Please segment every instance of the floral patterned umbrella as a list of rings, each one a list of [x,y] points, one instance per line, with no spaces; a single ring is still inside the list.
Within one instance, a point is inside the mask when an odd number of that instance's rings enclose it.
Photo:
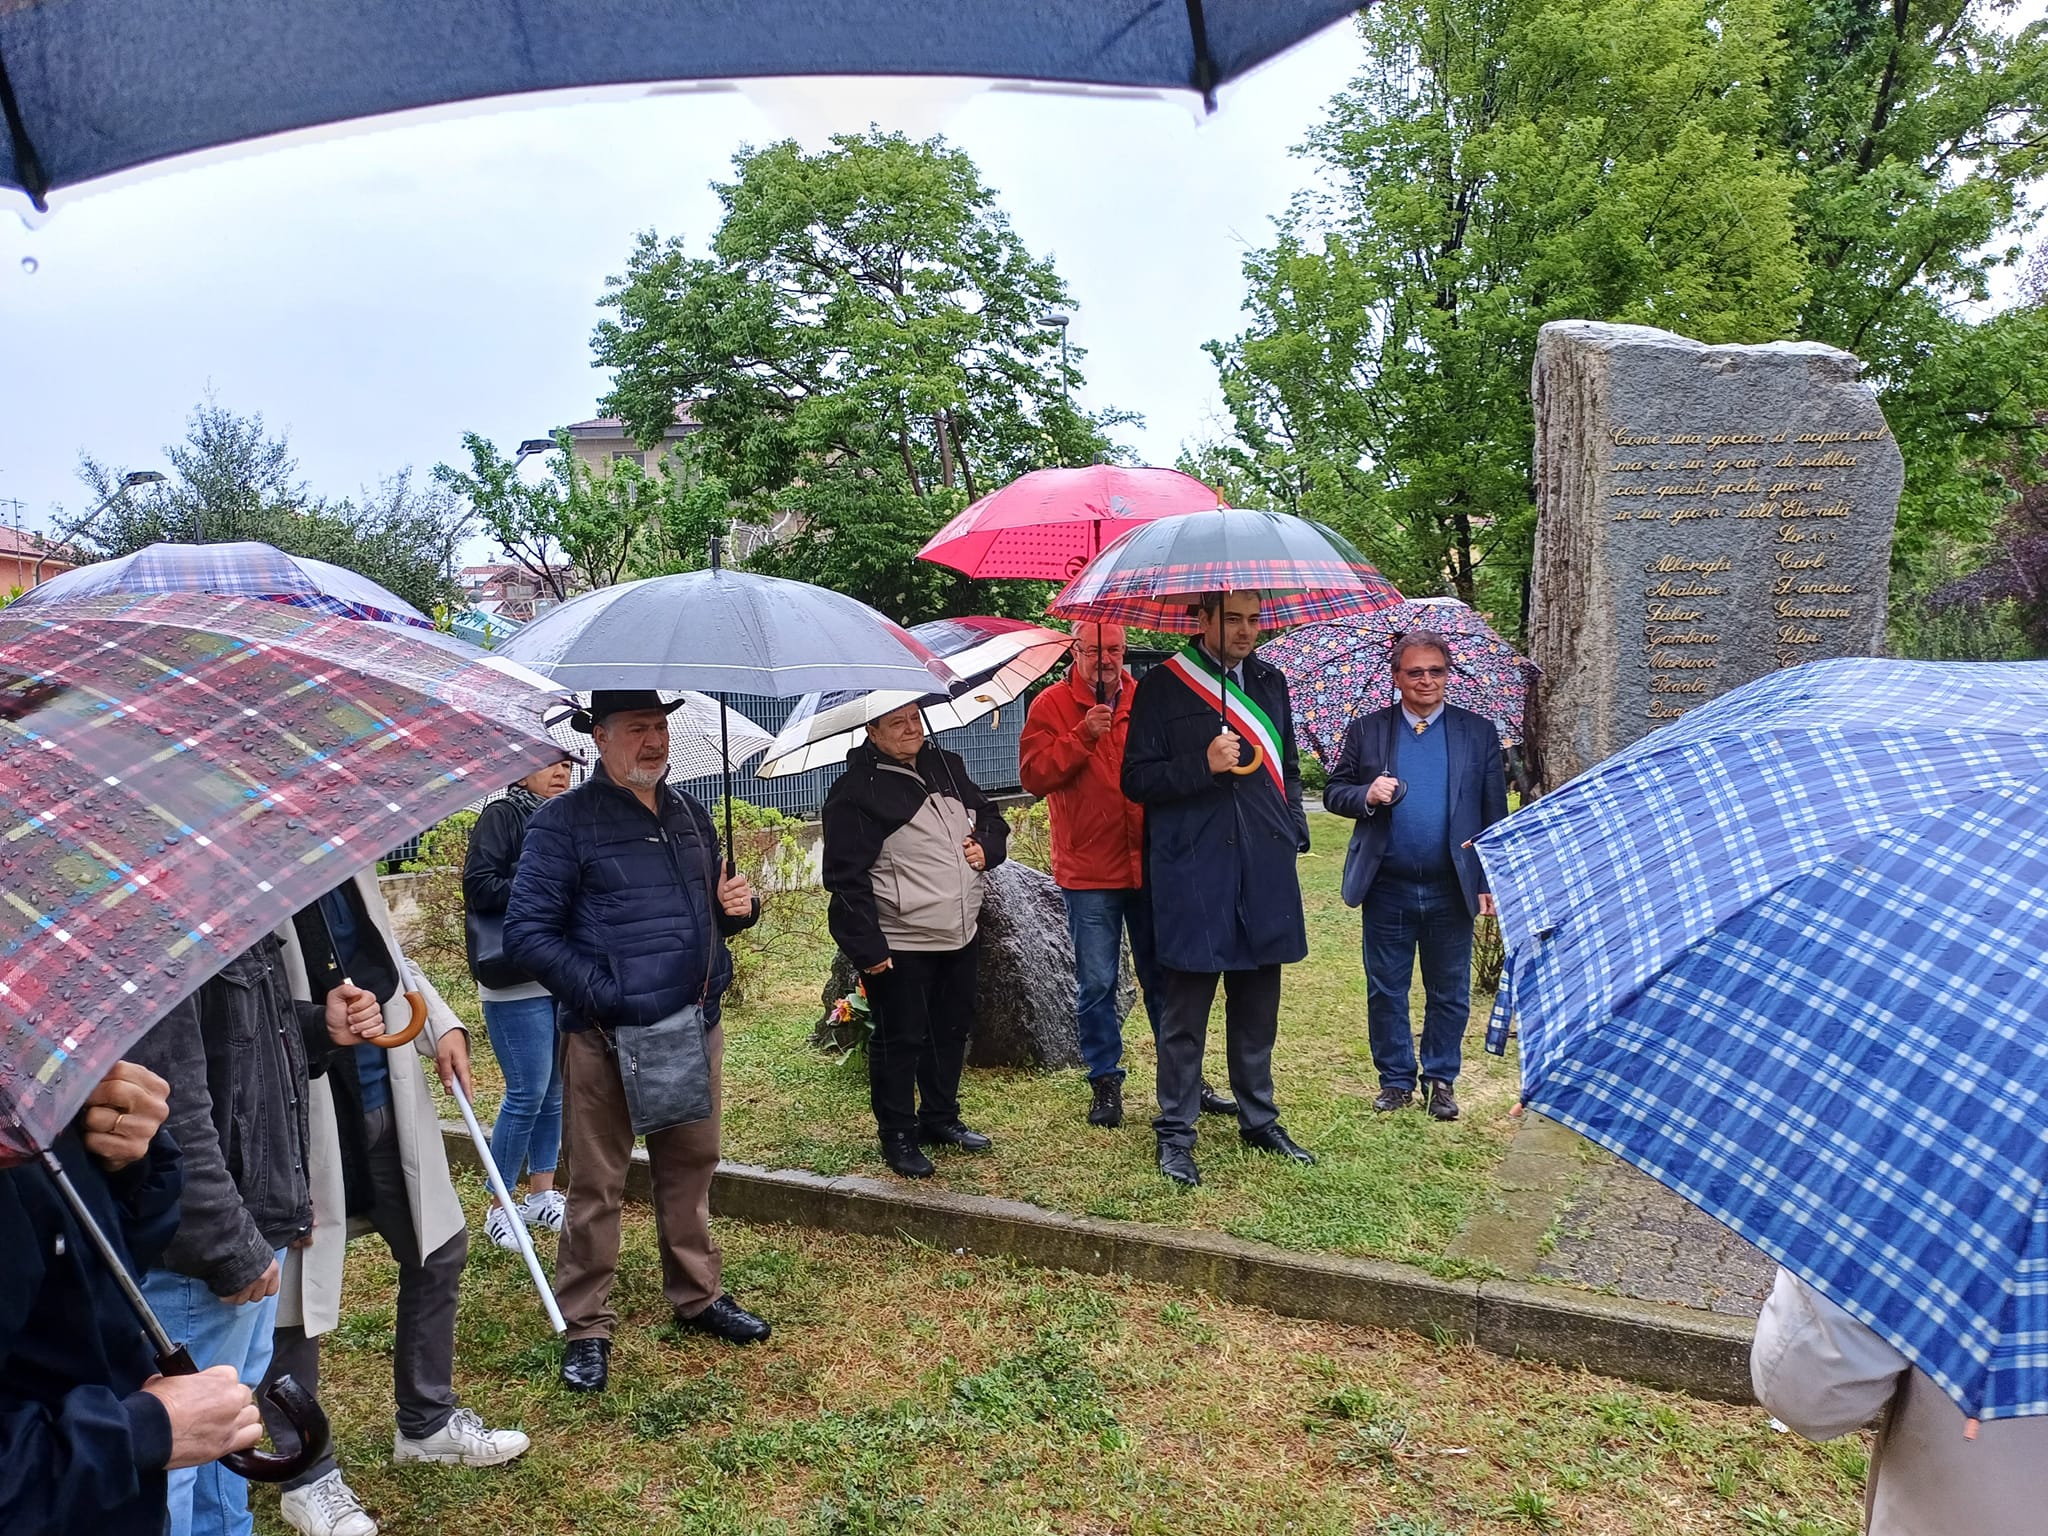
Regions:
[[[1306,625],[1263,646],[1258,654],[1287,674],[1292,709],[1303,743],[1327,766],[1335,763],[1348,723],[1358,714],[1391,704],[1396,698],[1388,655],[1395,636],[1414,630],[1432,630],[1451,644],[1451,672],[1446,691],[1448,702],[1492,719],[1505,749],[1522,745],[1531,666],[1469,607],[1451,598],[1411,600],[1369,614]]]
[[[49,1146],[111,1063],[158,1019],[245,948],[342,879],[475,797],[476,782],[503,783],[560,757],[542,722],[555,699],[492,659],[473,660],[408,627],[324,616],[276,603],[193,593],[85,598],[43,614],[0,612],[0,1167]]]

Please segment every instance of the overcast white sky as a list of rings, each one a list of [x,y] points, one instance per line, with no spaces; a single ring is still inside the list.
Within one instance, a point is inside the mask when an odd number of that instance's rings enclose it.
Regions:
[[[708,181],[727,178],[738,146],[867,126],[943,132],[973,155],[1031,250],[1053,256],[1076,296],[1071,341],[1089,349],[1082,403],[1142,411],[1141,453],[1168,464],[1185,439],[1206,434],[1218,400],[1201,343],[1237,329],[1241,265],[1308,173],[1288,152],[1363,60],[1356,34],[1347,25],[1322,34],[1235,86],[1203,123],[1184,104],[985,92],[964,101],[949,83],[774,82],[762,88],[513,108],[350,134],[181,169],[64,202],[39,229],[0,213],[0,521],[47,528],[54,503],[75,515],[90,503],[74,473],[81,448],[125,468],[154,468],[202,394],[286,431],[314,490],[338,496],[401,468],[457,459],[466,428],[506,446],[591,414],[605,380],[591,368],[589,341],[605,276],[622,271],[634,232],[650,227],[703,244],[717,221]]]

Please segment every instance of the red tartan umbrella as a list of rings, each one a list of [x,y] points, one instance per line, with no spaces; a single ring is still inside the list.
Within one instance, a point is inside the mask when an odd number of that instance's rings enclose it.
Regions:
[[[162,1016],[242,950],[357,869],[476,798],[479,783],[498,785],[560,758],[541,721],[554,700],[493,661],[472,659],[407,628],[322,616],[267,601],[170,594],[85,599],[44,615],[0,613],[0,1166],[24,1160],[52,1143],[111,1064]]]
[[[1317,522],[1282,513],[1226,509],[1191,514],[1140,526],[1103,551],[1052,602],[1048,611],[1060,617],[1184,633],[1198,633],[1202,624],[1193,606],[1208,592],[1260,592],[1262,626],[1270,628],[1364,614],[1403,602],[1401,595],[1346,538]],[[1227,718],[1224,676],[1218,673],[1219,713]],[[1191,647],[1188,662],[1205,675],[1209,667]],[[1256,752],[1253,762],[1234,771],[1246,774],[1261,766]]]
[[[952,567],[972,577],[1069,580],[1117,537],[1154,519],[1219,508],[1221,499],[1208,485],[1180,471],[1160,468],[1096,465],[1033,471],[975,502],[955,517],[919,551],[918,558]]]

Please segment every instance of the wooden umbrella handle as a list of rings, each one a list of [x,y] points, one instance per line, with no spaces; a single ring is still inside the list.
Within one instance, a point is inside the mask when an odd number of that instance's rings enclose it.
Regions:
[[[420,1032],[427,1020],[428,1008],[424,995],[416,991],[408,991],[403,994],[411,1006],[411,1017],[409,1023],[397,1033],[387,1033],[372,1037],[364,1043],[372,1043],[387,1049],[394,1049],[411,1043]]]
[[[1252,743],[1254,754],[1250,762],[1235,766],[1226,771],[1241,776],[1249,775],[1256,772],[1261,768],[1264,759],[1262,745],[1255,741]]]

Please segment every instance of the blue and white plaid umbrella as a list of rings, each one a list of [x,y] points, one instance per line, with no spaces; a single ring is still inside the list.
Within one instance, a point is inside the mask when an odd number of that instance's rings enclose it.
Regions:
[[[288,553],[261,541],[198,544],[159,542],[125,556],[78,567],[34,586],[14,602],[24,611],[73,600],[117,593],[205,592],[223,596],[262,598],[340,617],[398,623],[430,630],[434,624],[416,608],[371,579],[335,564]]]
[[[1499,904],[1510,960],[1498,1018],[1512,1010],[1521,1030],[1524,1102],[1618,1153],[1729,1226],[1893,1342],[1975,1418],[2048,1413],[2048,663],[1962,665],[1846,659],[1777,672],[1684,716],[1482,835],[1477,844]]]

